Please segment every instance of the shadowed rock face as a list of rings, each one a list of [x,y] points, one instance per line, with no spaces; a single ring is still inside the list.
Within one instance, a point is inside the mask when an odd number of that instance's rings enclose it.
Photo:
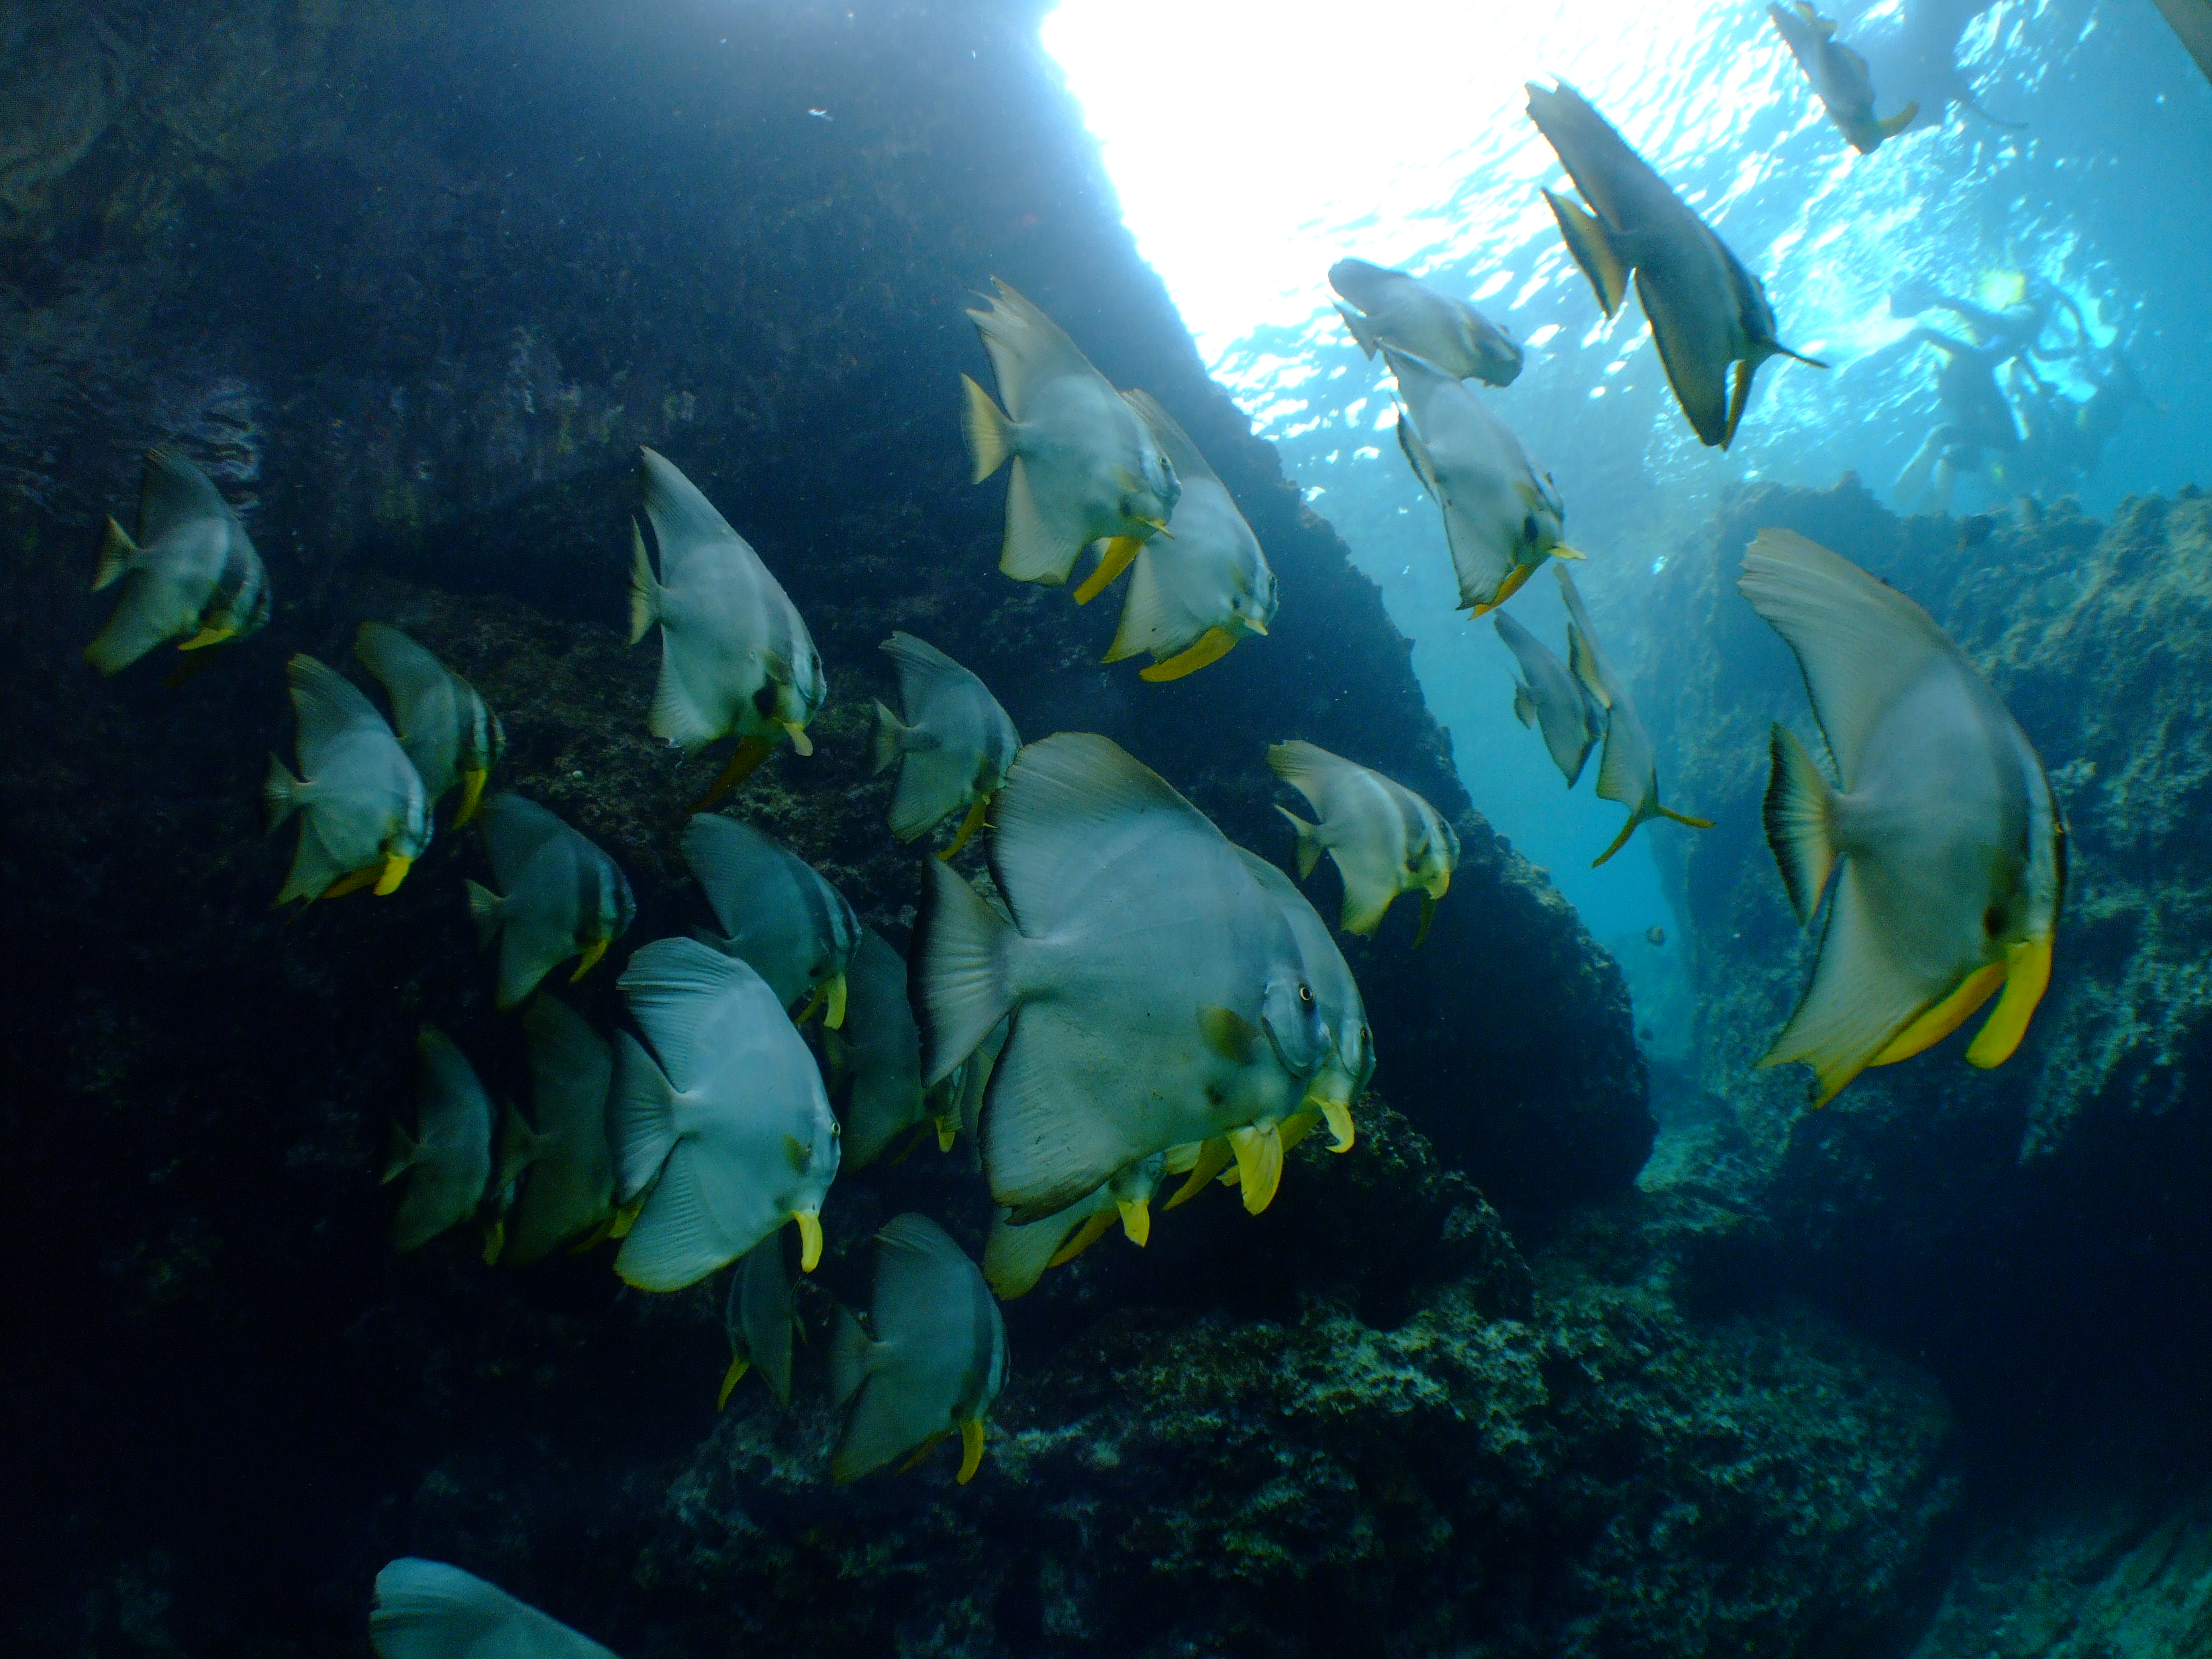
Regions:
[[[2212,696],[2203,670],[2212,638],[2212,503],[2200,491],[2128,502],[2108,527],[2064,505],[1972,523],[1893,517],[1850,480],[1834,491],[1748,490],[1721,517],[1710,540],[1671,561],[1659,589],[1657,624],[1710,640],[1711,650],[1667,659],[1654,696],[1685,792],[1715,805],[1720,829],[1662,851],[1694,924],[1701,1086],[1735,1108],[1706,1152],[1706,1180],[1765,1208],[1800,1270],[1937,1365],[1986,1433],[2045,1439],[2052,1425],[2124,1398],[2137,1415],[2198,1398],[2212,1235],[2202,1187],[2212,1158],[2212,993],[2203,968],[2212,924]],[[2069,880],[2051,988],[2019,1053],[1987,1074],[1963,1063],[1972,1027],[1915,1061],[1866,1073],[1823,1112],[1803,1114],[1802,1074],[1750,1069],[1792,1006],[1812,963],[1759,836],[1768,722],[1778,718],[1818,744],[1794,659],[1733,587],[1744,545],[1767,525],[1794,528],[1853,559],[1923,604],[1990,678],[2037,747],[2069,822]]]
[[[0,391],[0,543],[6,938],[24,974],[0,1011],[20,1330],[0,1356],[26,1462],[7,1604],[34,1650],[322,1653],[356,1641],[369,1573],[403,1550],[455,1556],[637,1655],[719,1650],[734,1626],[789,1650],[1129,1648],[1293,1651],[1317,1630],[1420,1653],[1473,1631],[1500,1654],[1840,1650],[1894,1614],[1950,1502],[1944,1409],[1924,1382],[1814,1318],[1745,1300],[1741,1228],[1727,1211],[1625,1194],[1652,1134],[1619,974],[1553,892],[1472,812],[1374,591],[1209,384],[1157,279],[1137,261],[1080,124],[1033,43],[1036,7],[880,3],[456,8],[198,5],[0,29],[10,110],[35,109],[47,141],[0,157],[0,294],[15,322]],[[495,1097],[526,1093],[521,1050],[465,921],[459,878],[484,869],[470,836],[442,836],[398,894],[270,914],[287,854],[257,823],[263,751],[291,744],[278,665],[295,648],[343,665],[358,619],[396,622],[468,675],[506,719],[503,783],[550,805],[623,861],[640,902],[629,947],[702,919],[675,853],[686,804],[713,774],[645,736],[655,648],[622,644],[629,476],[641,442],[682,465],[761,550],[808,617],[833,681],[811,762],[780,755],[736,799],[897,937],[919,857],[882,830],[888,787],[865,775],[867,699],[893,688],[876,642],[905,627],[981,672],[1028,733],[1102,730],[1158,768],[1242,841],[1286,859],[1262,745],[1297,735],[1391,772],[1455,818],[1466,858],[1420,952],[1409,904],[1352,955],[1383,1059],[1360,1148],[1339,1160],[1310,1145],[1259,1222],[1219,1193],[1161,1220],[1145,1253],[1109,1240],[1008,1310],[1016,1358],[1000,1466],[963,1494],[938,1469],[840,1495],[821,1484],[827,1416],[708,1411],[725,1358],[716,1285],[668,1298],[619,1292],[601,1256],[494,1273],[463,1235],[394,1261],[373,1175],[386,1115],[408,1100],[413,1026],[434,1019],[471,1054]],[[986,367],[962,303],[995,272],[1053,312],[1115,380],[1158,394],[1237,495],[1282,579],[1279,626],[1188,681],[1157,688],[1097,665],[1115,617],[997,574],[1001,485],[967,486],[956,376]],[[101,610],[83,591],[100,515],[129,502],[142,447],[180,442],[246,511],[279,600],[271,628],[172,690],[156,665],[101,684],[76,659]],[[933,1154],[837,1185],[824,1280],[858,1299],[870,1231],[899,1208],[927,1207],[974,1249],[988,1212],[972,1176]],[[571,994],[604,1027],[618,1017],[613,959]],[[1502,1217],[1552,1242],[1525,1261]]]

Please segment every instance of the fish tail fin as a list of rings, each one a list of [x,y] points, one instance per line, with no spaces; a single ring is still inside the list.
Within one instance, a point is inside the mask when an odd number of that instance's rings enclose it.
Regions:
[[[1876,128],[1884,140],[1893,138],[1910,128],[1920,112],[1918,104],[1916,100],[1910,102],[1892,117],[1877,120]]]
[[[1018,935],[961,877],[939,860],[926,860],[927,872],[909,951],[909,994],[921,1037],[924,1085],[933,1086],[981,1044],[1013,1005],[1006,957]]]
[[[606,1107],[610,1139],[616,1155],[618,1198],[627,1204],[654,1178],[678,1140],[674,1119],[675,1091],[665,1074],[635,1037],[625,1031],[617,1033],[612,1083]]]
[[[637,643],[659,617],[659,589],[640,526],[632,519],[633,555],[629,589],[630,610],[629,644]]]
[[[994,474],[1012,453],[1008,418],[992,397],[972,377],[962,375],[966,398],[963,414],[963,429],[972,463],[972,483],[980,483]]]
[[[1372,360],[1378,348],[1379,341],[1368,319],[1340,302],[1335,307],[1358,346],[1368,359]]]
[[[1302,819],[1287,809],[1278,805],[1277,809],[1293,828],[1297,838],[1296,847],[1299,878],[1304,880],[1311,875],[1324,848],[1318,826]]]
[[[834,1317],[827,1358],[829,1378],[833,1404],[842,1408],[859,1389],[871,1370],[872,1351],[875,1345],[852,1311],[839,1306]]]
[[[107,520],[99,553],[91,591],[98,592],[124,576],[139,550],[136,544],[112,517]]]
[[[1771,730],[1771,772],[1762,812],[1767,836],[1798,920],[1808,926],[1828,883],[1837,855],[1833,836],[1833,811],[1837,794],[1802,743],[1778,722]]]
[[[501,896],[471,878],[465,882],[468,911],[477,933],[480,948],[488,946],[500,928],[504,901]]]
[[[872,738],[872,771],[878,775],[896,764],[905,752],[907,738],[912,729],[878,699],[873,704],[876,723]]]
[[[303,791],[307,787],[304,781],[295,776],[278,757],[271,754],[263,788],[267,832],[272,833],[291,817],[301,804]]]
[[[1626,298],[1629,268],[1611,241],[1603,222],[1594,214],[1547,189],[1540,192],[1553,210],[1571,256],[1590,283],[1606,316],[1613,316]]]

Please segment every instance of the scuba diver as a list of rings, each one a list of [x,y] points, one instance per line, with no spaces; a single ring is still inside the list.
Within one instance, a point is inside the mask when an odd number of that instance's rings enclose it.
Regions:
[[[2023,434],[2019,466],[2021,483],[2032,492],[2056,496],[2078,489],[2095,473],[2130,407],[2139,404],[2162,414],[2166,409],[2150,396],[2124,348],[2117,342],[2108,348],[2088,348],[2081,354],[2092,365],[2087,377],[2093,389],[2086,400],[2069,398],[2040,379],[2014,368],[2010,380]]]

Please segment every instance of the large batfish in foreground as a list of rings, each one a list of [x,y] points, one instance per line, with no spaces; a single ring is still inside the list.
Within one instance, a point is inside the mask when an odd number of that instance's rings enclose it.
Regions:
[[[491,1175],[492,1112],[489,1099],[467,1058],[441,1031],[424,1024],[417,1036],[418,1078],[416,1130],[411,1136],[398,1121],[393,1123],[383,1180],[386,1183],[404,1177],[407,1182],[391,1231],[395,1249],[409,1252],[475,1216]]]
[[[389,726],[364,694],[343,676],[313,657],[297,653],[287,663],[287,678],[296,719],[296,752],[301,775],[296,777],[272,754],[263,789],[269,833],[298,813],[301,821],[295,858],[277,904],[296,898],[334,897],[373,884],[379,896],[395,892],[431,840],[432,828],[424,786]]]
[[[1631,272],[1674,394],[1704,445],[1727,449],[1742,417],[1758,367],[1778,354],[1822,368],[1824,364],[1780,343],[1772,310],[1760,282],[1577,91],[1563,82],[1554,91],[1528,83],[1528,113],[1558,154],[1587,208],[1545,190],[1569,251],[1590,283],[1607,318],[1621,306]]]
[[[377,1576],[369,1622],[369,1638],[378,1659],[617,1659],[611,1650],[484,1580],[448,1564],[404,1557],[388,1563]]]
[[[1112,664],[1144,651],[1154,659],[1139,676],[1150,683],[1178,679],[1218,659],[1247,635],[1265,635],[1278,606],[1276,580],[1255,536],[1231,495],[1182,428],[1150,395],[1140,391],[1124,394],[1158,437],[1183,487],[1165,537],[1140,544],[1127,538],[1108,541],[1097,567],[1074,593],[1078,603],[1088,603],[1133,562],[1134,567],[1117,631],[1103,660]]]
[[[1384,353],[1404,400],[1396,429],[1401,447],[1417,477],[1439,507],[1459,589],[1457,603],[1477,618],[1506,601],[1550,557],[1580,559],[1583,556],[1562,542],[1563,509],[1547,476],[1539,477],[1515,434],[1462,382],[1431,363],[1387,347]]]
[[[1331,265],[1328,281],[1345,301],[1335,307],[1365,356],[1371,360],[1379,348],[1388,345],[1431,362],[1449,374],[1504,387],[1520,374],[1523,361],[1520,348],[1470,305],[1404,271],[1381,267],[1355,258],[1346,258]]]
[[[1639,824],[1658,817],[1694,829],[1712,828],[1712,822],[1685,814],[1661,803],[1653,750],[1625,685],[1601,655],[1586,610],[1568,574],[1562,568],[1557,573],[1568,615],[1569,665],[1577,681],[1605,714],[1605,737],[1595,792],[1601,798],[1617,801],[1629,807],[1631,815],[1610,846],[1593,861],[1593,867],[1602,865],[1620,851]]]
[[[1871,74],[1864,57],[1836,38],[1836,21],[1821,16],[1804,0],[1793,0],[1790,5],[1769,4],[1768,15],[1827,112],[1832,123],[1860,153],[1867,155],[1909,128],[1919,113],[1917,102],[1908,102],[1896,115],[1886,118],[1876,117]]]
[[[662,664],[648,724],[653,733],[693,752],[726,735],[738,736],[738,746],[699,806],[710,805],[757,768],[777,743],[787,739],[802,757],[813,752],[805,728],[827,695],[819,655],[797,608],[755,551],[675,465],[647,447],[640,453],[642,505],[658,544],[661,563],[657,580],[641,532],[634,520],[630,641],[635,644],[657,622],[662,632]]]
[[[1492,618],[1496,631],[1515,656],[1519,671],[1516,682],[1512,711],[1524,726],[1535,726],[1571,790],[1577,781],[1589,750],[1604,732],[1605,713],[1567,665],[1511,617],[1500,611]]]
[[[944,1079],[1011,1013],[1011,1033],[990,1076],[981,1122],[983,1158],[995,1200],[1027,1224],[1087,1197],[1118,1171],[1173,1145],[1227,1137],[1263,1203],[1280,1177],[1280,1131],[1324,1055],[1319,1015],[1291,928],[1215,826],[1160,778],[1101,736],[1062,732],[1024,749],[999,799],[990,863],[1012,926],[943,863],[930,860],[910,954],[910,989],[923,1035],[925,1083]]]
[[[1970,1064],[1995,1067],[2014,1053],[2047,985],[2065,878],[2065,827],[2038,756],[1995,691],[1921,606],[1839,556],[1790,531],[1765,529],[1747,551],[1739,588],[1795,651],[1842,786],[1838,790],[1794,736],[1777,723],[1765,812],[1768,837],[1797,915],[1808,926],[1830,889],[1826,924],[1810,987],[1761,1065],[1801,1061],[1814,1068],[1814,1105],[1829,1101],[1864,1067],[1907,1059],[1950,1034],[2002,986],[2003,997],[1966,1052]]]
[[[702,942],[753,967],[788,1010],[805,1001],[802,1021],[817,1004],[825,1006],[825,1025],[835,1031],[845,1020],[848,1000],[847,969],[862,932],[848,902],[836,887],[796,854],[751,826],[720,815],[695,813],[684,836],[683,852],[723,933],[720,938],[701,934]]]
[[[503,1012],[520,1006],[552,968],[573,957],[580,960],[568,982],[580,981],[635,920],[635,897],[623,872],[605,852],[550,811],[517,794],[502,793],[486,804],[482,814],[483,838],[501,894],[471,880],[465,883],[469,910],[482,947],[500,939],[495,1004]]]
[[[84,655],[104,676],[117,673],[169,638],[180,638],[179,651],[194,651],[252,634],[266,623],[271,599],[266,571],[241,522],[204,473],[173,451],[155,447],[144,455],[136,540],[112,519],[108,520],[92,588],[97,592],[120,580],[125,584],[116,609]]]
[[[998,790],[1021,744],[1011,718],[978,677],[926,641],[896,630],[879,648],[892,658],[898,669],[903,719],[877,702],[872,769],[878,775],[896,765],[900,771],[890,811],[890,828],[901,841],[912,841],[927,833],[953,811],[968,809],[955,840],[941,856],[951,857],[981,828],[988,799]]]
[[[832,1334],[829,1360],[832,1399],[847,1414],[832,1459],[832,1478],[842,1486],[899,1460],[915,1461],[942,1438],[957,1432],[963,1446],[957,1481],[964,1486],[979,1469],[984,1449],[984,1419],[1005,1382],[1007,1358],[1005,1329],[997,1305],[976,1267],[937,1224],[915,1212],[896,1216],[878,1233],[875,1271],[867,1327],[841,1307]]]
[[[1425,939],[1436,905],[1447,890],[1461,849],[1453,827],[1428,801],[1382,774],[1300,740],[1270,746],[1267,761],[1277,777],[1304,793],[1319,821],[1310,823],[1279,806],[1296,833],[1299,878],[1309,878],[1324,850],[1334,860],[1344,884],[1339,926],[1347,933],[1372,936],[1399,893],[1418,889],[1425,895],[1415,945]]]
[[[471,685],[397,628],[373,621],[362,623],[356,633],[355,654],[384,685],[392,702],[394,732],[423,782],[426,797],[433,805],[458,783],[465,792],[452,823],[456,828],[476,816],[485,783],[504,748],[504,727]]]
[[[791,1221],[800,1228],[802,1271],[811,1271],[821,1255],[821,1205],[839,1167],[839,1132],[813,1058],[772,991],[752,968],[692,939],[661,939],[637,951],[618,983],[653,1053],[624,1031],[618,1036],[610,1117],[623,1203],[652,1189],[615,1262],[627,1283],[653,1291],[681,1289],[745,1254]]]
[[[1011,461],[1000,570],[1018,580],[1064,584],[1084,547],[1102,538],[1145,541],[1165,527],[1181,492],[1175,472],[1150,428],[1058,325],[1016,291],[994,279],[999,296],[969,313],[993,362],[1004,410],[967,375],[964,429],[973,464],[973,481],[980,483]]]
[[[612,1071],[612,1049],[582,1018],[553,996],[536,997],[523,1017],[535,1122],[510,1103],[501,1121],[495,1189],[506,1194],[520,1186],[487,1250],[488,1259],[521,1267],[532,1265],[610,1221],[613,1214],[614,1166],[606,1114]]]

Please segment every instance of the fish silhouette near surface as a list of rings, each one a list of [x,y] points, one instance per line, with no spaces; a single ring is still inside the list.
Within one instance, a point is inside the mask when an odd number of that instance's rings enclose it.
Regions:
[[[1861,154],[1870,154],[1884,142],[1911,128],[1918,113],[1917,102],[1907,102],[1895,115],[1881,118],[1875,113],[1875,95],[1866,58],[1836,38],[1836,21],[1820,15],[1806,0],[1791,0],[1791,4],[1769,4],[1769,16],[1836,126]]]
[[[1825,1104],[1867,1066],[1901,1061],[1945,1038],[2002,988],[2002,999],[1966,1051],[1970,1064],[1990,1068],[2011,1057],[2048,984],[2065,879],[2065,823],[2034,749],[1990,684],[1921,606],[1835,553],[1792,532],[1764,529],[1746,552],[1739,588],[1796,653],[1841,787],[1837,787],[1786,727],[1774,726],[1765,826],[1794,909],[1808,926],[1826,900],[1826,921],[1810,987],[1760,1064],[1805,1063],[1815,1070],[1812,1103]]]
[[[1470,305],[1407,273],[1348,257],[1331,265],[1328,281],[1345,301],[1335,307],[1357,343],[1370,360],[1386,344],[1433,363],[1448,374],[1504,387],[1519,376],[1524,361],[1520,347]]]
[[[1621,307],[1631,274],[1677,401],[1704,444],[1725,449],[1732,441],[1746,409],[1758,367],[1777,355],[1827,367],[1779,342],[1774,313],[1760,282],[1577,90],[1563,82],[1554,90],[1528,83],[1528,113],[1559,155],[1584,204],[1544,190],[1570,252],[1593,288],[1607,318]]]

